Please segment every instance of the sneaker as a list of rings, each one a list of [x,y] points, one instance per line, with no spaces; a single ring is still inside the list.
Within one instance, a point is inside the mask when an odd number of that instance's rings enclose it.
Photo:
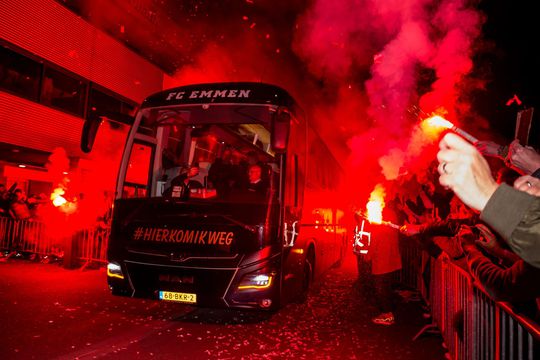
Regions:
[[[374,324],[383,325],[387,325],[385,326],[393,325],[395,322],[394,316],[392,312],[387,312],[389,313],[383,313],[371,319]]]

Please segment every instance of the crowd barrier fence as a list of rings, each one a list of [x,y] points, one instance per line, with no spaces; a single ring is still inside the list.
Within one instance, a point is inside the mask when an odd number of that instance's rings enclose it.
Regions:
[[[534,320],[516,312],[511,304],[494,301],[481,287],[476,285],[470,274],[463,268],[450,260],[444,253],[436,259],[429,258],[429,284],[421,285],[426,263],[419,262],[420,253],[411,243],[402,249],[403,262],[402,279],[403,283],[420,291],[430,308],[433,325],[438,328],[444,340],[451,358],[459,360],[502,360],[524,359],[529,360],[540,359],[540,327]],[[414,277],[414,273],[422,275]]]
[[[21,253],[38,255],[40,257],[46,257],[53,256],[60,259],[70,259],[70,266],[76,266],[73,264],[78,264],[84,267],[93,264],[106,264],[106,255],[108,240],[110,232],[110,228],[99,227],[89,228],[80,230],[70,235],[61,237],[57,235],[51,235],[43,223],[36,221],[16,220],[6,217],[0,217],[0,249],[7,254]]]

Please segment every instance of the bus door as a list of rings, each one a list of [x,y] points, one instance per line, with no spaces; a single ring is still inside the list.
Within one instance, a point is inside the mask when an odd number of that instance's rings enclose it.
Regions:
[[[283,189],[283,245],[282,264],[284,284],[284,293],[294,296],[300,295],[301,299],[306,296],[313,276],[314,256],[310,247],[303,235],[305,231],[302,230],[305,179],[306,139],[306,125],[302,118],[291,117],[290,126],[290,136],[287,153],[283,155],[284,168]]]

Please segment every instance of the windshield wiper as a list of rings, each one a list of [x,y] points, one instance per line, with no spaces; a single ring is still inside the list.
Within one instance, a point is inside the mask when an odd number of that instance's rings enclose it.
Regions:
[[[236,225],[238,225],[247,230],[253,233],[256,233],[257,231],[258,226],[250,225],[246,224],[231,217],[227,215],[219,214],[211,214],[214,216],[216,215],[225,219],[235,224]]]

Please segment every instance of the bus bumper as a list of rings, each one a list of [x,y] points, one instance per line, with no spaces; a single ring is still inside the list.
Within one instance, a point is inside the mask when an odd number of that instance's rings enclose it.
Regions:
[[[281,275],[279,271],[279,256],[249,265],[229,268],[167,266],[157,264],[128,261],[121,263],[109,263],[107,274],[109,287],[113,295],[135,297],[160,300],[168,300],[201,307],[276,310],[279,306],[281,279]]]

